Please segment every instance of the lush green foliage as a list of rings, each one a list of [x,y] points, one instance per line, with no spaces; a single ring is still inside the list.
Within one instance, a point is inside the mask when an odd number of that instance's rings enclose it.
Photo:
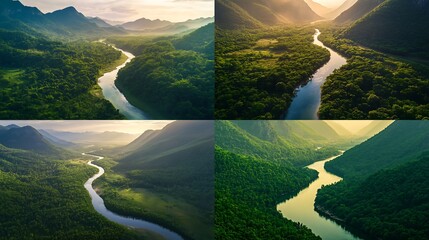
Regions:
[[[337,217],[344,220],[344,223],[368,235],[374,239],[390,239],[394,240],[413,239],[425,239],[429,234],[429,195],[429,154],[427,154],[419,160],[411,162],[391,170],[383,170],[378,172],[361,182],[350,182],[346,180],[335,185],[326,187],[319,191],[316,201],[317,205],[327,209]]]
[[[121,53],[101,43],[77,42],[65,44],[27,35],[23,33],[0,30],[0,101],[4,104],[0,105],[0,119],[119,119],[123,118],[108,101],[91,94],[90,91],[95,87],[102,68],[111,64],[121,57]]]
[[[326,164],[327,170],[344,177],[343,182],[322,188],[319,192],[316,201],[316,207],[321,213],[331,217],[343,224],[371,239],[424,239],[429,233],[428,217],[429,209],[429,184],[428,180],[429,156],[429,121],[396,121],[376,136],[348,151],[342,156]]]
[[[102,195],[109,209],[125,214],[152,220],[177,232],[189,239],[213,239],[214,189],[214,121],[176,121],[159,130],[147,131],[127,146],[110,150],[105,150],[100,154],[113,155],[115,160],[105,160],[97,162],[107,170],[107,174],[95,183],[102,189]]]
[[[311,137],[303,138],[294,134],[295,129],[303,126],[296,125],[282,121],[216,121],[216,144],[226,150],[239,154],[243,154],[248,156],[252,156],[269,161],[283,162],[283,164],[289,164],[299,166],[304,166],[316,161],[332,156],[338,153],[337,148],[325,140],[320,140],[316,143],[311,140]],[[313,132],[312,138],[320,137],[317,132]],[[323,147],[321,150],[315,150],[319,147]]]
[[[322,89],[322,103],[319,113],[320,119],[425,119],[429,117],[429,68],[427,64],[423,65],[414,62],[387,56],[369,49],[364,48],[349,40],[336,38],[326,28],[320,38],[322,42],[349,58],[347,64],[328,77]]]
[[[152,39],[147,37],[141,42],[130,37],[125,38],[114,38],[110,40],[119,46],[139,54],[133,61],[120,71],[116,83],[117,87],[122,91],[131,103],[145,111],[154,118],[171,119],[213,119],[214,73],[213,46],[214,45],[213,24],[210,24],[180,39],[169,37],[164,37]]]
[[[279,202],[292,197],[302,189],[309,185],[311,181],[317,179],[317,173],[311,170],[296,168],[276,162],[261,160],[256,158],[230,153],[217,147],[215,156],[216,160],[215,172],[216,170],[215,190],[216,200],[215,206],[216,210],[215,215],[215,233],[216,239],[228,240],[237,239],[319,239],[310,232],[306,227],[283,218],[276,210],[275,206]]]
[[[0,235],[2,239],[116,239],[137,239],[136,234],[130,232],[125,228],[111,222],[95,212],[91,204],[90,198],[83,186],[84,182],[95,173],[96,169],[86,165],[86,161],[78,160],[59,161],[46,156],[40,156],[30,152],[6,148],[0,145]]]
[[[117,213],[138,218],[146,219],[157,223],[170,229],[189,239],[213,239],[213,223],[212,219],[213,209],[213,194],[211,194],[212,200],[205,199],[204,193],[208,193],[213,191],[202,192],[198,185],[194,184],[190,180],[190,186],[183,182],[178,183],[175,179],[185,172],[164,172],[160,170],[138,171],[133,171],[132,176],[111,169],[119,163],[113,160],[106,159],[96,163],[104,168],[107,172],[94,183],[101,191],[101,195],[105,203],[107,208]],[[205,201],[212,206],[204,208],[194,203]],[[204,190],[213,189],[213,182],[210,186],[205,186]],[[198,199],[198,193],[202,193],[201,198],[203,199]],[[211,178],[211,182],[215,181]]]
[[[329,51],[312,44],[314,29],[310,28],[283,28],[266,28],[255,30],[238,30],[232,31],[217,29],[216,38],[216,87],[215,91],[216,97],[216,106],[215,115],[217,119],[279,119],[284,115],[294,96],[294,91],[299,85],[307,82],[316,70],[329,60]]]
[[[349,28],[345,31],[344,36],[366,46],[386,52],[406,56],[411,56],[424,59],[429,60],[429,47],[427,43],[429,40],[429,35],[427,31],[429,24],[429,3],[422,1],[389,0],[382,4],[373,11],[356,22]],[[381,1],[365,1],[377,6]]]
[[[425,121],[396,121],[383,131],[367,141],[349,150],[339,157],[327,163],[325,167],[327,170],[345,178],[358,177],[364,177],[383,169],[388,168],[402,164],[419,155],[424,151],[429,150],[428,131],[429,133],[429,122]]]

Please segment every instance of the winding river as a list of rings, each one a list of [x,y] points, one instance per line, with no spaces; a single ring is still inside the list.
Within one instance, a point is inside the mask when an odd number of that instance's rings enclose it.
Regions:
[[[132,54],[116,47],[112,46],[114,48],[120,51],[128,57],[125,63],[119,66],[114,70],[110,72],[106,73],[98,79],[98,83],[102,90],[104,96],[107,100],[111,102],[116,109],[119,109],[119,112],[124,115],[127,119],[132,120],[143,120],[148,119],[145,113],[131,104],[119,90],[115,85],[115,83],[119,70],[126,66],[126,64],[130,62],[135,56]],[[104,41],[100,41],[104,43]]]
[[[88,161],[88,165],[96,168],[100,171],[89,179],[84,185],[84,186],[89,193],[91,197],[93,205],[96,211],[111,221],[125,226],[130,228],[143,229],[151,231],[156,233],[168,240],[184,240],[181,236],[176,233],[156,224],[146,221],[138,219],[127,217],[121,216],[110,211],[106,207],[103,200],[96,192],[93,188],[92,185],[95,180],[102,176],[105,172],[103,168],[93,164],[93,161]],[[94,161],[100,160],[104,159],[104,157],[83,153],[82,155],[97,158]]]
[[[313,233],[319,236],[323,239],[330,240],[330,239],[351,240],[358,240],[359,238],[353,235],[342,227],[331,220],[321,216],[314,210],[314,205],[317,192],[322,186],[332,184],[341,181],[342,178],[327,172],[324,168],[325,163],[338,157],[341,155],[311,164],[307,168],[316,170],[319,174],[319,178],[315,181],[307,188],[303,190],[295,197],[277,205],[277,210],[281,212],[283,216],[295,222],[299,222],[311,229]]]
[[[286,120],[319,120],[318,111],[321,104],[321,88],[327,77],[333,73],[337,69],[346,64],[346,59],[331,49],[325,46],[318,38],[321,33],[317,28],[314,36],[314,40],[313,44],[320,46],[326,49],[330,52],[330,60],[323,66],[317,70],[317,71],[306,85],[298,87],[296,90],[297,93],[292,102],[286,114]]]

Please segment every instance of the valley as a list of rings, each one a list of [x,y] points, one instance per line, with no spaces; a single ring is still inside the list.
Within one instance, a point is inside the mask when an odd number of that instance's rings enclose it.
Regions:
[[[44,127],[38,130],[30,126],[22,127],[12,124],[0,127],[0,193],[5,209],[0,213],[1,236],[6,239],[30,238],[66,239],[72,238],[114,239],[213,239],[214,174],[213,169],[213,123],[209,121],[164,121],[163,123],[147,121],[129,123],[134,127],[127,127],[127,121],[113,123],[108,121],[87,121],[85,126],[80,122],[67,122],[25,121],[37,127]],[[145,129],[144,133],[136,135],[125,132],[111,132],[112,125],[135,132],[135,128]],[[70,132],[65,129],[87,129],[92,127],[110,130],[103,132]],[[23,204],[24,199],[32,199],[32,204]],[[189,159],[190,155],[197,155],[198,158]],[[49,126],[55,129],[45,129]],[[106,157],[100,157],[101,153]]]
[[[208,27],[213,21],[213,17],[202,17],[175,22],[145,19],[113,25],[98,17],[87,17],[72,6],[50,12],[42,12],[39,8],[25,5],[19,1],[7,0],[0,3],[0,71],[1,99],[4,104],[0,108],[0,119],[64,119],[69,120],[88,119],[212,119],[214,74],[213,48],[214,44],[213,28]],[[121,37],[132,41],[146,36],[153,39],[150,44],[162,46],[167,39],[177,42],[176,46],[166,45],[163,56],[153,56],[151,51],[133,53],[137,57],[131,61],[131,55],[111,46],[96,42],[95,40]],[[133,65],[138,69],[144,69],[144,64],[141,59],[149,60],[158,66],[146,66],[145,72],[121,71],[127,65]],[[201,35],[195,32],[204,27],[208,38],[200,39]],[[162,61],[172,56],[172,60],[166,66]],[[130,59],[122,66],[126,54]],[[116,80],[118,71],[120,80]],[[161,93],[154,96],[153,92]]]
[[[277,239],[423,239],[429,228],[425,220],[429,211],[427,204],[427,178],[428,124],[424,121],[372,121],[350,135],[345,134],[333,121],[326,121],[325,130],[310,134],[309,129],[322,129],[321,121],[231,121],[218,121],[216,128],[216,220],[215,224],[216,234],[224,239],[234,239],[242,237],[249,239],[267,238]],[[328,136],[329,128],[334,129],[338,133],[343,132],[335,142],[323,140],[323,136]],[[280,148],[286,146],[290,148],[285,157],[279,157],[267,141]],[[328,145],[336,149],[347,149],[343,153],[326,151],[322,155],[314,156],[314,152],[323,151]],[[357,128],[352,121],[342,121],[341,125],[349,129]],[[287,135],[280,129],[290,127]],[[298,141],[297,136],[306,140],[302,142]],[[313,154],[313,161],[307,158]],[[320,147],[313,148],[312,143]]]
[[[215,227],[216,235],[223,239],[235,239],[239,238],[254,239],[262,238],[275,239],[320,239],[320,232],[312,231],[313,224],[308,225],[292,217],[288,217],[291,212],[281,214],[275,207],[288,199],[294,199],[301,191],[318,183],[318,174],[315,170],[304,167],[310,164],[316,165],[323,169],[322,160],[327,159],[331,160],[341,152],[337,149],[349,149],[377,133],[380,129],[375,122],[367,125],[369,131],[363,135],[354,135],[336,124],[328,121],[216,121],[216,173],[215,186],[216,198]],[[310,222],[319,221],[320,217],[314,212],[314,200],[317,188],[312,187],[314,195],[304,201],[299,201],[303,204],[308,203],[305,207],[294,208],[294,212],[301,216],[303,212],[312,212],[316,219],[311,219]],[[342,230],[334,223],[329,220],[328,226],[335,231]],[[390,123],[384,122],[381,129]],[[320,178],[326,178],[321,173]],[[343,232],[344,236],[350,236]]]
[[[94,164],[93,165],[93,161],[89,161],[87,165],[94,167],[98,169],[98,173],[89,179],[84,185],[86,189],[89,193],[91,197],[93,206],[95,210],[111,221],[118,223],[127,227],[138,229],[144,229],[154,233],[162,236],[163,239],[172,240],[182,240],[184,239],[175,233],[168,230],[158,225],[145,221],[133,218],[120,216],[108,210],[104,204],[103,200],[96,192],[92,186],[94,181],[100,177],[105,173],[104,169]],[[82,155],[97,158],[96,161],[104,160],[104,157],[97,156],[89,154],[82,153]]]
[[[282,1],[268,0],[253,0],[245,7],[240,0],[227,2],[217,0],[216,7],[220,13],[217,17],[217,31],[216,56],[219,60],[216,66],[217,75],[215,116],[220,119],[285,119],[291,120],[318,119],[406,119],[424,120],[429,116],[428,105],[429,68],[426,60],[427,44],[427,35],[423,29],[428,27],[428,3],[416,1],[410,4],[404,0],[374,1],[342,1],[341,11],[330,17],[327,10],[311,1],[295,0]],[[337,57],[337,53],[347,59],[347,63],[343,62],[338,65],[338,69],[325,75],[323,84],[313,80],[319,76],[318,69]],[[332,50],[330,54],[319,47],[312,46],[310,40],[315,28],[323,32],[317,39]],[[296,108],[303,111],[310,109],[308,115],[292,114],[288,117],[288,111],[295,112]],[[306,105],[300,100],[308,98],[299,96],[311,96],[315,103]],[[296,10],[294,13],[283,11],[282,4]],[[315,110],[318,106],[317,102],[321,103],[320,108]],[[317,100],[321,90],[321,100]]]

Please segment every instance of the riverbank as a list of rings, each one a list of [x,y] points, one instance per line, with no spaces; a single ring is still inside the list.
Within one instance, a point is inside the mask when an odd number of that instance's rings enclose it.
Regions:
[[[118,67],[123,64],[128,60],[128,58],[125,54],[121,52],[121,54],[120,58],[110,64],[103,67],[99,72],[98,79],[107,73],[113,71]],[[90,92],[92,95],[102,99],[104,99],[102,88],[96,83],[93,87],[90,91]]]
[[[360,239],[351,233],[345,230],[342,226],[331,220],[321,216],[315,209],[315,201],[318,190],[324,186],[336,183],[343,179],[326,171],[324,168],[325,163],[330,161],[342,155],[341,153],[340,155],[316,162],[306,167],[318,171],[318,178],[313,182],[312,182],[308,188],[301,190],[297,196],[282,203],[277,206],[277,210],[282,213],[283,217],[302,224],[311,229],[314,234],[319,236],[323,239],[339,239],[356,240]]]
[[[117,50],[122,52],[122,55],[124,55],[128,58],[122,64],[114,68],[114,70],[103,75],[98,79],[98,84],[102,91],[102,94],[106,100],[110,101],[116,109],[129,120],[143,120],[148,119],[148,117],[145,112],[144,112],[130,103],[121,91],[117,88],[115,84],[119,71],[136,57],[132,54],[108,44],[101,40],[101,42],[110,46]],[[123,57],[116,62],[120,62]]]
[[[105,169],[105,174],[94,182],[94,187],[98,189],[99,194],[103,199],[108,209],[122,215],[129,216],[134,218],[145,219],[157,224],[162,225],[188,239],[213,239],[213,222],[207,218],[210,214],[195,206],[176,196],[171,195],[167,192],[163,192],[156,188],[138,188],[127,184],[132,180],[117,172],[110,170],[118,163],[110,159],[105,159],[97,164]]]
[[[319,39],[321,33],[319,29],[315,29],[314,39],[313,44],[329,51],[330,55],[329,61],[317,70],[312,77],[308,80],[307,84],[299,86],[295,91],[296,93],[290,105],[285,114],[287,120],[318,120],[319,118],[318,112],[321,105],[322,87],[329,76],[337,69],[348,63],[347,60],[338,53],[324,45]]]
[[[141,220],[130,217],[121,216],[108,210],[105,205],[103,200],[97,193],[93,187],[93,182],[97,179],[101,177],[105,172],[103,168],[97,165],[93,164],[94,161],[98,161],[104,159],[104,157],[88,154],[82,153],[82,155],[97,158],[96,160],[89,161],[87,164],[100,170],[84,184],[85,187],[89,194],[90,194],[93,206],[96,211],[111,221],[125,226],[130,228],[139,229],[144,229],[147,231],[153,232],[161,236],[165,239],[170,240],[184,240],[181,236],[176,233],[156,224],[143,220]]]

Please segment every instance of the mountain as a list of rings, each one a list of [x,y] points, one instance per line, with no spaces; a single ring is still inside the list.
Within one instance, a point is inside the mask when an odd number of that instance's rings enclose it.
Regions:
[[[395,54],[415,57],[425,59],[429,59],[429,48],[427,44],[429,41],[429,34],[427,34],[427,28],[429,25],[429,0],[389,0],[380,5],[371,12],[361,19],[353,24],[350,28],[345,31],[343,35],[348,38],[368,47],[376,49],[381,51]]]
[[[77,146],[76,144],[66,141],[56,137],[44,130],[38,130],[40,134],[42,134],[44,138],[51,142],[53,144],[59,147],[68,148]]]
[[[202,53],[209,57],[210,59],[214,59],[214,38],[215,24],[211,23],[205,26],[198,29],[189,34],[186,35],[181,38],[175,40],[173,43],[176,49],[189,50]]]
[[[323,159],[324,157],[331,156],[337,153],[336,143],[338,135],[321,121],[314,121],[315,125],[308,126],[312,124],[304,121],[216,121],[216,137],[216,145],[227,151],[238,154],[253,156],[267,161],[280,162],[283,164],[301,166],[306,165],[318,159]],[[318,127],[327,128],[323,131],[317,131]],[[329,138],[333,135],[337,137],[333,139]]]
[[[372,122],[358,133],[358,135],[370,138],[377,134],[386,128],[391,124],[392,124],[392,121],[374,121]]]
[[[361,144],[345,152],[342,156],[337,158],[325,164],[325,168],[329,171],[334,173],[346,179],[356,177],[361,178],[372,174],[380,170],[389,169],[408,162],[425,151],[429,151],[429,122],[425,121],[396,121],[383,131]]]
[[[5,147],[17,149],[28,150],[44,154],[50,154],[57,153],[59,150],[42,136],[37,130],[30,126],[22,127],[17,127],[13,126],[11,127],[7,127],[4,129],[0,130],[0,144],[5,146]]]
[[[74,7],[67,7],[67,8],[49,13],[46,14],[47,19],[66,28],[67,30],[75,32],[78,31],[89,32],[100,31],[99,27],[88,19],[81,13],[77,11]]]
[[[124,133],[118,132],[68,132],[58,131],[49,129],[45,129],[42,131],[49,134],[58,139],[61,139],[65,141],[77,144],[81,144],[112,145],[125,145],[133,141],[137,136],[133,134]]]
[[[245,28],[259,28],[264,26],[261,22],[254,18],[242,8],[232,1],[226,0],[216,0],[215,8],[216,16],[216,26],[223,29],[235,29],[244,27]]]
[[[0,4],[0,28],[17,31],[22,31],[32,35],[38,35],[42,34],[60,36],[74,36],[77,34],[87,35],[100,34],[114,34],[124,33],[124,30],[114,27],[108,26],[100,19],[96,18],[88,19],[81,13],[77,11],[74,7],[70,7],[50,13],[44,14],[37,8],[33,7],[24,6],[21,2],[13,0],[3,0]],[[100,27],[96,24],[103,25]]]
[[[333,9],[327,7],[319,3],[315,2],[312,0],[305,0],[305,1],[308,5],[314,12],[320,16],[324,17],[326,14],[331,13]]]
[[[142,18],[132,22],[128,22],[121,25],[120,26],[126,29],[131,30],[144,30],[161,28],[172,25],[173,23],[168,21],[156,19],[157,20],[152,20],[144,18]]]
[[[339,124],[333,121],[327,121],[327,125],[328,123],[336,132],[339,136],[348,137],[352,135],[352,133]]]
[[[348,23],[353,22],[363,17],[374,9],[382,3],[386,1],[387,0],[359,0],[352,6],[347,10],[340,14],[334,21],[338,23]]]
[[[160,194],[162,199],[166,195],[175,199],[171,204],[175,209],[179,208],[191,216],[191,219],[185,218],[192,228],[199,226],[197,230],[183,232],[186,239],[213,239],[214,173],[214,121],[176,121],[159,130],[145,132],[133,142],[123,148],[115,149],[121,155],[113,156],[117,164],[111,168],[114,172],[123,176],[127,179],[127,188],[137,189],[142,188]],[[175,225],[184,219],[180,218],[172,221]],[[189,205],[176,203],[182,201]],[[176,215],[168,214],[169,218]],[[196,211],[199,214],[193,215]]]
[[[88,17],[87,19],[91,22],[96,24],[98,27],[107,28],[112,27],[112,25],[110,24],[98,17]]]
[[[334,19],[336,18],[344,12],[349,9],[356,4],[357,1],[358,3],[358,0],[347,0],[337,8],[334,10],[322,16],[325,17],[328,19]]]
[[[46,19],[44,14],[38,9],[36,7],[32,7],[24,6],[21,2],[12,0],[2,0],[0,3],[0,21],[16,19],[28,24],[40,24],[47,23],[47,19]]]
[[[209,17],[207,18],[190,19],[183,22],[179,22],[175,23],[168,21],[156,19],[157,20],[152,20],[144,18],[139,19],[133,22],[128,22],[119,26],[125,29],[135,31],[142,31],[150,33],[167,34],[175,34],[180,33],[199,28],[215,21],[213,17]]]
[[[120,150],[124,156],[120,160],[115,170],[124,171],[129,171],[139,169],[162,169],[166,171],[177,169],[186,169],[191,170],[185,175],[192,174],[197,174],[198,169],[205,169],[212,164],[214,139],[213,121],[177,121],[168,125],[162,130],[146,132],[127,146],[123,147],[129,151]]]
[[[251,27],[257,27],[264,24],[267,25],[272,25],[294,23],[307,23],[322,19],[319,15],[318,15],[302,0],[236,0],[230,1],[218,0],[216,3],[216,13],[225,10],[221,15],[216,17],[221,21],[219,27],[224,28]]]

